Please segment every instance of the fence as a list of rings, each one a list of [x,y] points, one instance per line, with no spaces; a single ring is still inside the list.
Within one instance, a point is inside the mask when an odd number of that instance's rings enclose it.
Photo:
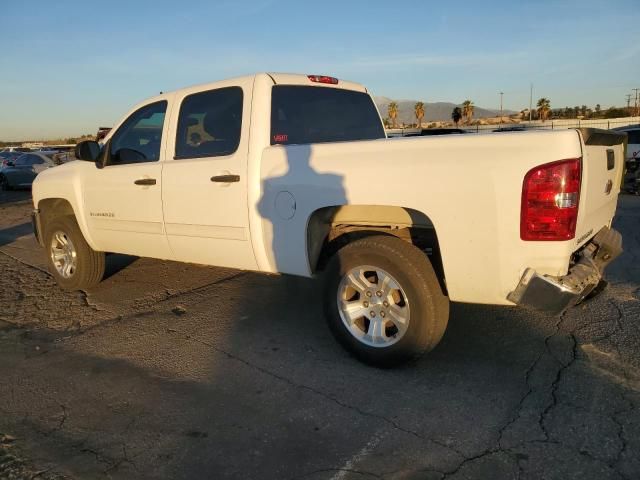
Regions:
[[[624,127],[631,125],[640,124],[640,117],[624,117],[626,118],[606,119],[591,119],[587,120],[575,119],[562,119],[542,121],[531,121],[533,122],[524,121],[517,124],[478,125],[469,127],[463,126],[465,130],[478,132],[488,130],[492,131],[501,128],[505,129],[514,127],[528,129],[543,129],[547,130],[577,128],[591,128],[610,129]]]
[[[519,129],[530,130],[550,130],[576,128],[590,128],[611,129],[640,124],[640,117],[624,117],[626,118],[606,119],[591,119],[587,120],[575,119],[562,119],[542,121],[523,121],[519,123],[508,123],[498,124],[476,125],[469,126],[461,125],[458,128],[471,132],[480,133],[488,133],[497,130]],[[402,136],[419,134],[421,129],[415,128],[397,128],[395,129],[387,129],[388,136]]]

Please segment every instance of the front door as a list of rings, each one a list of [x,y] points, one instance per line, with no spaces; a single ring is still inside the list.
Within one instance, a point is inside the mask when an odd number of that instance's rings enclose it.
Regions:
[[[93,240],[98,250],[159,258],[171,258],[170,251],[163,228],[162,201],[162,143],[168,101],[164,100],[145,105],[133,112],[121,125],[106,144],[102,157],[104,168],[90,169],[84,183],[84,194],[85,210]]]
[[[176,260],[244,269],[256,269],[256,263],[249,236],[247,197],[247,171],[248,125],[250,97],[245,96],[242,86],[231,85],[226,87],[186,95],[176,99],[176,105],[181,104],[179,112],[174,110],[174,115],[178,115],[175,134],[169,143],[168,154],[174,157],[165,162],[162,174],[163,188],[164,222],[168,239]]]

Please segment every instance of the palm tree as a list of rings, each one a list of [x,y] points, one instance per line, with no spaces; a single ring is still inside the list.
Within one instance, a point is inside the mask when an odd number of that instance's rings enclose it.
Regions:
[[[467,124],[470,124],[473,116],[474,110],[474,103],[467,99],[463,102],[462,107],[462,113],[464,117]]]
[[[417,102],[414,106],[414,110],[415,116],[417,120],[417,127],[420,128],[422,123],[422,119],[424,118],[425,114],[425,106],[423,102]]]
[[[460,120],[461,120],[462,116],[462,111],[459,107],[455,107],[452,112],[451,116],[453,121],[457,127]]]
[[[538,100],[537,105],[537,110],[538,116],[543,122],[546,120],[551,109],[550,100],[548,99],[543,97]]]
[[[397,127],[396,126],[396,121],[398,114],[398,104],[394,101],[393,101],[389,103],[388,108],[388,115],[391,120],[393,128]]]

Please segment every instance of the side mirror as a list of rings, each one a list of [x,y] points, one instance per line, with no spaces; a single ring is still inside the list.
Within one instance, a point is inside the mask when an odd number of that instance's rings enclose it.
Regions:
[[[89,140],[78,143],[75,148],[75,157],[80,160],[95,162],[98,158],[100,153],[100,147],[98,143],[94,141]]]

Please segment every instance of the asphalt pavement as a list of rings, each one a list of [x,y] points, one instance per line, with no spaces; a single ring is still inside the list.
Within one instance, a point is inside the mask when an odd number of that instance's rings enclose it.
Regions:
[[[608,270],[609,287],[601,295],[557,318],[515,308],[453,304],[447,334],[432,354],[399,369],[381,370],[358,363],[337,345],[323,322],[319,282],[110,254],[106,279],[89,292],[62,292],[46,272],[44,256],[31,235],[29,192],[2,192],[0,202],[0,478],[79,479],[477,479],[640,479],[640,197],[621,196],[615,226],[623,233],[625,252]]]

